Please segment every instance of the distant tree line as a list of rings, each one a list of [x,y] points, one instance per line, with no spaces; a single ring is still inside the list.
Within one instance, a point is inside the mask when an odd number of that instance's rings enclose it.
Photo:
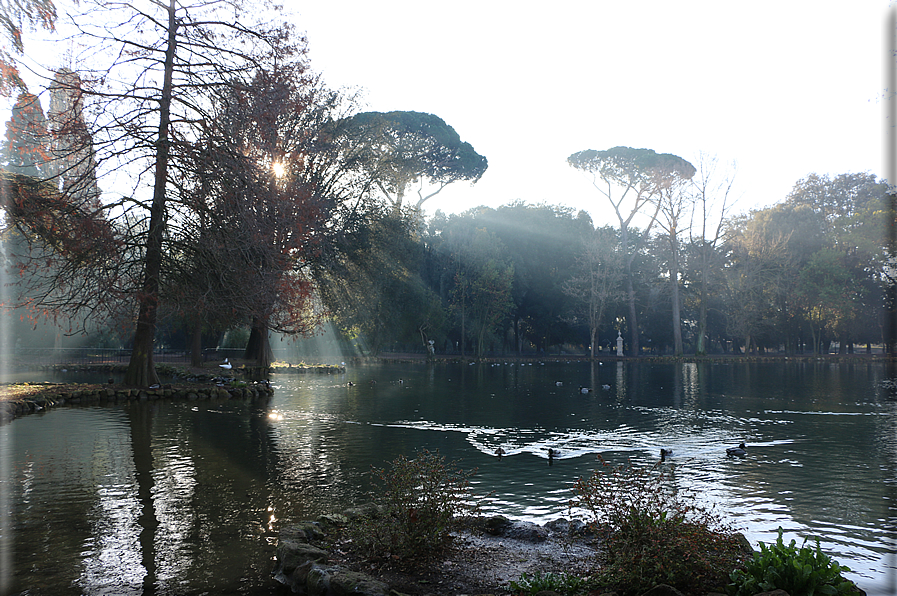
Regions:
[[[628,250],[618,227],[595,227],[587,213],[548,204],[532,205],[518,202],[494,208],[482,206],[454,216],[438,213],[421,227],[413,213],[393,220],[391,232],[371,238],[365,260],[377,274],[350,269],[339,274],[339,293],[323,292],[338,326],[364,353],[375,354],[382,350],[424,350],[431,339],[436,348],[470,356],[566,353],[614,354],[618,332],[626,339],[627,354],[634,354],[629,338],[637,333],[639,353],[760,353],[780,350],[792,354],[825,354],[833,341],[843,354],[890,342],[885,329],[894,312],[886,290],[892,284],[885,241],[891,217],[886,184],[870,174],[845,174],[834,177],[811,175],[799,181],[782,203],[726,218],[720,193],[713,222],[707,216],[708,183],[696,179],[684,187],[677,228],[652,204],[648,218],[658,212],[654,236],[634,226],[628,227]],[[631,274],[632,301],[627,286]]]

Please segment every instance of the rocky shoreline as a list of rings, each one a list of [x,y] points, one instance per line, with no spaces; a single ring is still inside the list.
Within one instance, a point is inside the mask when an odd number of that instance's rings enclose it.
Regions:
[[[282,528],[278,536],[273,577],[292,593],[314,596],[494,596],[528,592],[512,590],[525,574],[531,578],[551,574],[584,578],[592,575],[601,564],[602,542],[583,521],[559,518],[540,525],[531,522],[513,521],[502,515],[481,516],[461,519],[457,530],[452,533],[453,545],[442,558],[416,567],[405,567],[391,558],[369,559],[354,553],[349,526],[362,517],[380,513],[375,505],[369,504]],[[722,591],[685,595],[674,587],[660,583],[639,596],[727,596]],[[755,552],[746,538],[739,534],[742,552],[750,557]],[[753,596],[802,596],[778,589]],[[617,592],[592,591],[589,596],[617,596]],[[561,596],[552,590],[542,590],[535,596]],[[853,585],[853,595],[865,596],[865,592]]]
[[[25,415],[64,405],[90,405],[132,401],[150,401],[164,399],[187,400],[226,400],[235,399],[252,400],[269,397],[274,393],[267,380],[243,380],[233,375],[247,376],[253,370],[237,367],[224,376],[220,370],[216,376],[204,369],[158,364],[156,368],[159,375],[174,381],[149,388],[129,387],[112,382],[103,384],[67,383],[14,383],[0,386],[0,424]],[[97,373],[113,375],[124,374],[128,365],[119,363],[101,363],[97,364],[60,364],[25,367],[25,370],[66,373]],[[273,366],[269,371],[281,374],[337,374],[345,371],[345,367],[336,365]]]
[[[530,522],[514,521],[500,515],[464,519],[453,536],[455,544],[445,557],[422,568],[402,568],[389,561],[371,561],[352,555],[352,545],[345,528],[360,516],[368,514],[369,505],[285,527],[279,534],[273,577],[295,593],[313,596],[340,596],[348,594],[367,596],[398,596],[499,595],[508,593],[513,584],[525,574],[530,577],[552,573],[588,577],[600,564],[601,542],[582,521],[559,518],[541,525]],[[660,584],[643,596],[683,596],[677,589]],[[753,552],[747,540],[743,539],[744,552]],[[711,592],[701,596],[726,596],[721,593]],[[554,592],[544,591],[540,596],[556,596]],[[603,596],[616,596],[613,591]],[[774,596],[787,596],[784,591]]]
[[[582,522],[560,518],[544,525],[510,520],[501,515],[465,519],[453,535],[454,545],[445,557],[422,568],[404,568],[389,560],[369,561],[353,555],[351,541],[344,531],[348,524],[366,513],[365,506],[282,528],[278,540],[274,578],[295,593],[322,596],[357,594],[364,596],[416,595],[507,594],[510,583],[527,574],[563,572],[587,576],[599,555],[598,542]]]
[[[193,401],[242,399],[251,400],[270,397],[274,392],[267,382],[247,382],[232,380],[220,380],[216,382],[203,381],[161,385],[151,388],[135,388],[112,384],[38,383],[22,383],[4,386],[0,391],[0,425],[19,417],[63,405],[89,405],[108,404],[134,401],[139,402],[166,399]]]

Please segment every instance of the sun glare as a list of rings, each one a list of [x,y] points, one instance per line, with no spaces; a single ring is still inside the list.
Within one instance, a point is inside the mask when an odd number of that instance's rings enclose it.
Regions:
[[[279,178],[283,178],[286,173],[286,169],[285,165],[281,162],[273,162],[271,167],[275,177]]]

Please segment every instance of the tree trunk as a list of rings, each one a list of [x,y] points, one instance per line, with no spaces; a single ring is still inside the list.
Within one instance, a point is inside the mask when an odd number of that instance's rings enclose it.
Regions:
[[[630,349],[632,356],[639,356],[638,327],[636,309],[636,301],[633,280],[632,265],[635,255],[629,253],[629,246],[628,229],[621,225],[621,237],[626,265],[627,286],[629,309],[629,323],[631,340]]]
[[[702,259],[700,299],[695,353],[700,356],[707,355],[706,335],[707,319],[707,308],[706,304],[707,294],[706,265]]]
[[[820,355],[821,341],[821,332],[818,337],[814,327],[811,322],[810,327],[812,346],[812,350],[811,354],[816,355]]]
[[[674,356],[682,356],[683,350],[681,325],[680,302],[678,280],[679,269],[678,258],[678,243],[674,234],[671,240],[672,253],[670,271],[673,333],[674,345]]]
[[[163,250],[163,241],[165,226],[165,210],[167,175],[170,144],[169,138],[170,114],[174,57],[177,48],[175,9],[175,0],[169,0],[168,45],[165,56],[164,77],[159,109],[160,113],[155,169],[154,190],[150,214],[145,260],[144,278],[131,358],[124,380],[125,385],[144,387],[159,383],[152,356],[156,322]]]
[[[191,345],[191,366],[196,367],[201,367],[203,364],[202,349],[202,324],[199,322],[195,322],[192,332]]]
[[[130,360],[124,379],[124,384],[136,387],[148,387],[160,382],[155,370],[153,358],[155,314],[155,307],[150,307],[148,302],[145,298],[141,305],[136,328]]]
[[[272,351],[270,345],[267,326],[260,319],[256,318],[253,322],[244,357],[248,361],[254,361],[257,367],[267,370],[270,367],[273,357]]]
[[[461,345],[460,347],[461,357],[465,359],[465,351],[466,329],[466,319],[464,299],[462,294],[461,315]]]
[[[632,281],[631,265],[627,263],[627,285],[630,319],[629,323],[631,340],[630,355],[635,356],[639,356],[638,333],[635,294]]]

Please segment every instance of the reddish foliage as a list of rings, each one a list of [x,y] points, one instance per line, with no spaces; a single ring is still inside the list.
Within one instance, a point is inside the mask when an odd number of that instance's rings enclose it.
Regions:
[[[19,228],[39,238],[57,251],[58,255],[66,259],[83,262],[104,257],[114,253],[121,245],[110,222],[103,217],[102,211],[87,205],[78,205],[67,196],[56,191],[52,186],[21,175],[5,175],[3,181],[10,198],[7,210]]]

